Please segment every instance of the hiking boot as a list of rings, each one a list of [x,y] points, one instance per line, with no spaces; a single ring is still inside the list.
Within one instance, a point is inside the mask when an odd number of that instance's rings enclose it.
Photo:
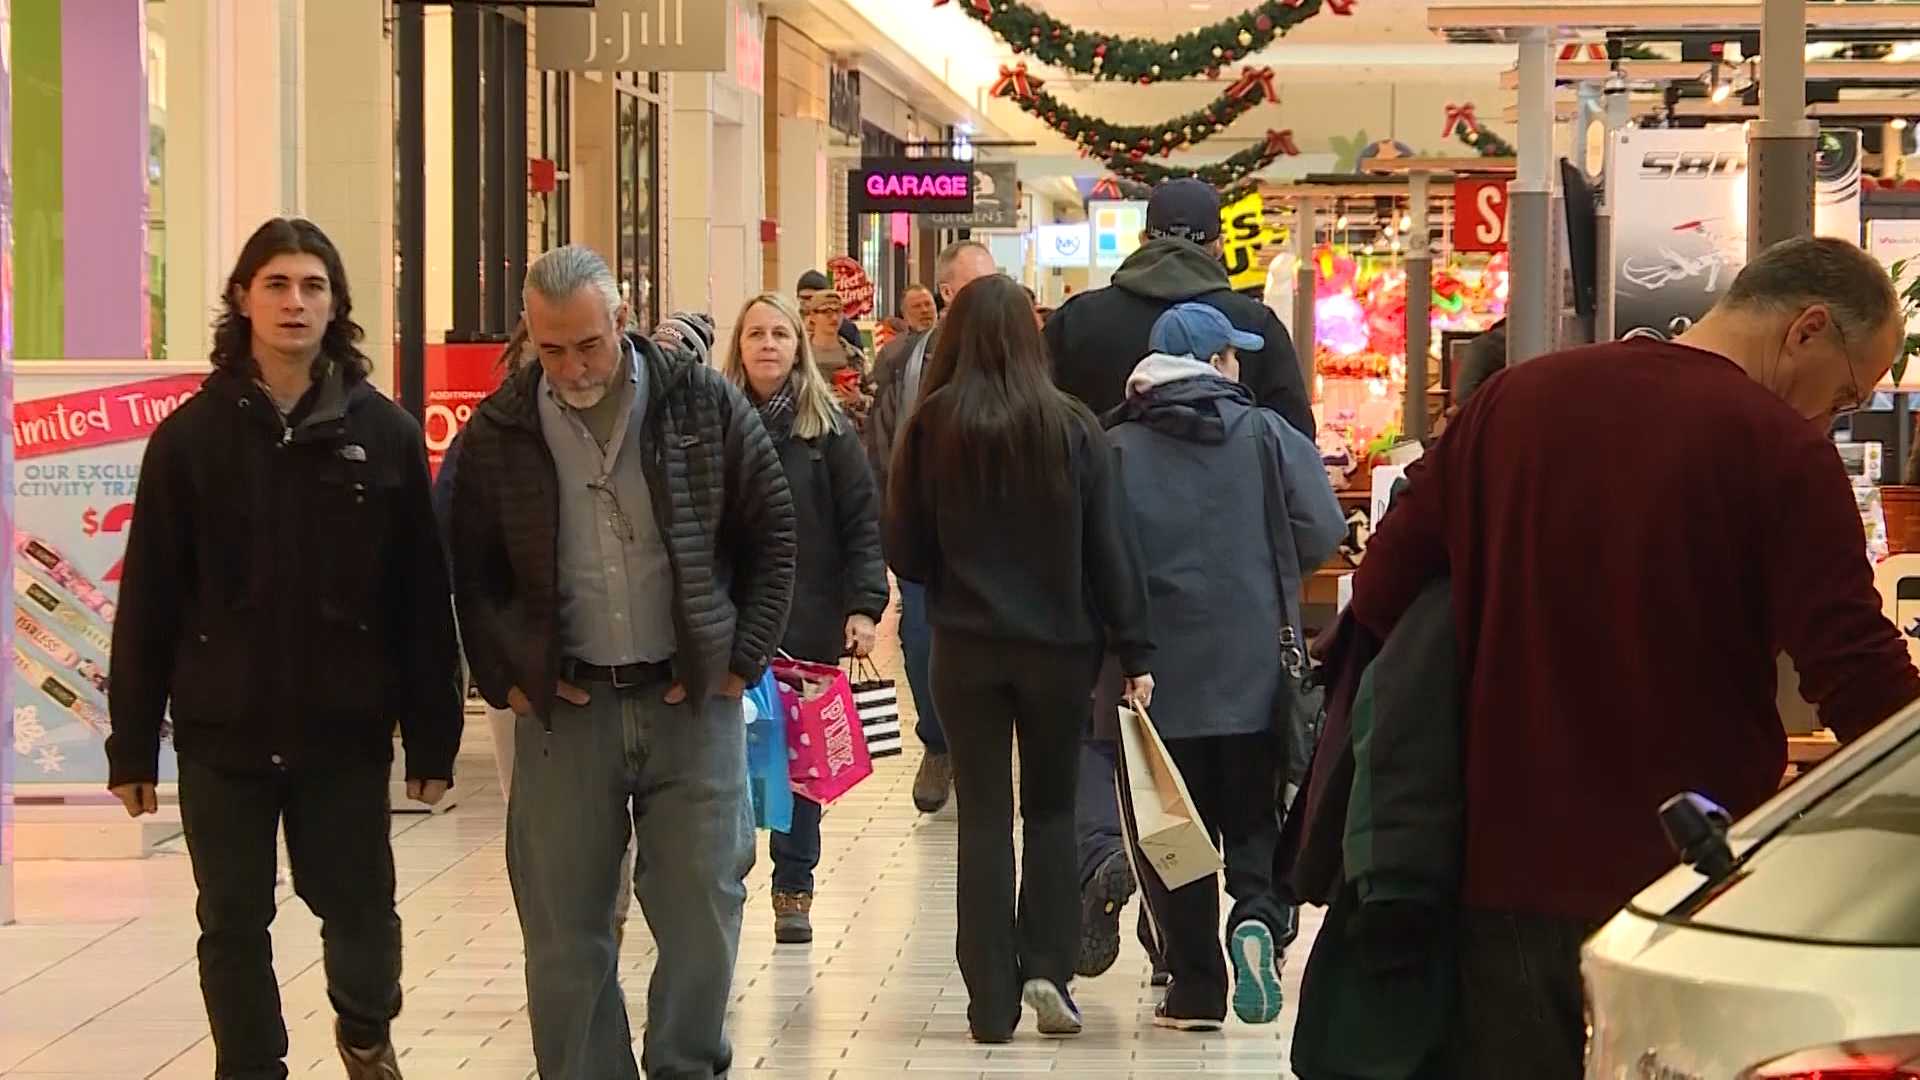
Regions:
[[[1234,970],[1235,986],[1232,998],[1236,1017],[1248,1024],[1272,1023],[1281,1013],[1283,998],[1279,969],[1284,956],[1271,928],[1259,919],[1248,919],[1236,925],[1229,936],[1227,951]]]
[[[920,812],[928,814],[936,813],[946,805],[949,799],[953,780],[950,758],[947,754],[928,751],[924,754],[914,780],[913,789],[913,799],[916,807]]]
[[[1044,1035],[1056,1037],[1075,1036],[1081,1033],[1083,1026],[1081,1014],[1068,992],[1047,979],[1031,979],[1026,982],[1023,991],[1023,1003],[1035,1012],[1038,1030]]]
[[[775,891],[771,897],[775,914],[775,935],[777,944],[805,944],[814,940],[810,919],[810,910],[813,897],[811,893]]]
[[[1138,887],[1125,853],[1116,852],[1103,861],[1085,885],[1082,892],[1082,937],[1075,971],[1078,976],[1091,977],[1101,975],[1113,966],[1120,953],[1120,918],[1122,910]]]
[[[344,1064],[348,1080],[403,1080],[390,1039],[373,1048],[361,1048],[350,1046],[341,1034],[337,1021],[335,1027],[337,1045]]]

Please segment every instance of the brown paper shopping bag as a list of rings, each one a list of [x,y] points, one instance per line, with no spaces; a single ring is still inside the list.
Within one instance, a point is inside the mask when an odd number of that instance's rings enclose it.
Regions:
[[[1200,819],[1186,786],[1167,749],[1145,711],[1122,704],[1119,709],[1119,722],[1135,833],[1140,849],[1166,887],[1173,890],[1221,871],[1225,866]]]

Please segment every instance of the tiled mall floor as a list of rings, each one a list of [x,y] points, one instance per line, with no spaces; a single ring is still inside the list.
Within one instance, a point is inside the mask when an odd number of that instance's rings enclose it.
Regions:
[[[1196,1036],[1153,1029],[1147,962],[1126,933],[1127,951],[1114,971],[1074,987],[1087,1019],[1087,1035],[1065,1043],[1043,1040],[1028,1025],[1009,1047],[976,1047],[967,1038],[965,991],[953,963],[955,824],[952,808],[930,818],[915,813],[909,795],[915,753],[881,762],[875,777],[828,812],[813,946],[777,946],[773,941],[764,852],[754,874],[734,994],[735,1077],[938,1078],[1042,1073],[1104,1079],[1221,1073],[1288,1076],[1285,1059],[1304,947],[1288,966],[1289,1009],[1280,1024]],[[25,862],[18,885],[22,924],[0,929],[0,1079],[209,1078],[214,1064],[194,966],[193,888],[187,860],[177,844],[141,862]],[[484,721],[474,721],[460,763],[462,802],[445,816],[396,816],[393,830],[406,941],[405,1010],[394,1032],[409,1080],[449,1077],[520,1080],[533,1072],[520,941],[504,866],[504,813]],[[274,937],[296,1076],[341,1076],[333,1051],[316,922],[285,887]],[[622,972],[637,1034],[654,951],[637,923],[626,942]]]

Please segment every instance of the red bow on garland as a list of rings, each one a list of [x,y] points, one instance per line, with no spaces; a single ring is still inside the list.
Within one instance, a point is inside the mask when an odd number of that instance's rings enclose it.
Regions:
[[[1258,68],[1247,67],[1228,92],[1235,99],[1243,99],[1258,89],[1262,94],[1267,102],[1279,103],[1273,68],[1268,67]]]
[[[1462,106],[1448,105],[1446,111],[1446,120],[1442,137],[1451,137],[1463,125],[1468,132],[1479,132],[1474,104],[1468,103]]]
[[[1290,156],[1299,156],[1301,152],[1296,144],[1291,128],[1278,131],[1269,130],[1266,137],[1265,152],[1268,156],[1276,156],[1283,154]]]
[[[984,16],[991,15],[993,10],[991,0],[971,0],[971,6]],[[933,6],[937,7],[946,5],[950,0],[933,0]]]
[[[1008,92],[1012,91],[1011,95],[1024,100],[1030,100],[1035,96],[1036,88],[1043,85],[1043,81],[1030,75],[1026,64],[1022,63],[1014,67],[1001,66],[999,78],[991,88],[989,95],[995,97],[1010,96]]]

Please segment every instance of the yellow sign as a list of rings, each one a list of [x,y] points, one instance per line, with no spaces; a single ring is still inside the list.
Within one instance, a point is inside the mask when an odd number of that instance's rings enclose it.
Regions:
[[[1278,237],[1265,226],[1262,195],[1256,192],[1222,209],[1223,260],[1233,289],[1265,287],[1266,269],[1259,257],[1263,249],[1277,241]]]

